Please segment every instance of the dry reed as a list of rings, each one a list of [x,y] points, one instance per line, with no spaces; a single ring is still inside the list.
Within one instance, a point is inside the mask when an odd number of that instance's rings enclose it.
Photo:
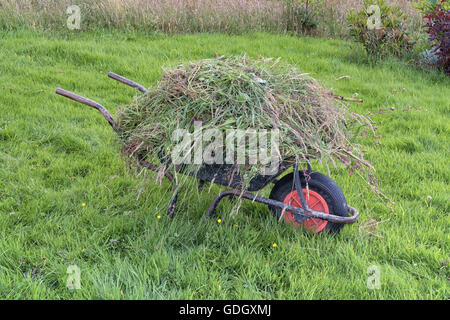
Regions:
[[[214,32],[237,33],[244,33],[250,31],[286,32],[289,28],[286,17],[287,11],[286,5],[283,1],[253,0],[100,0],[96,1],[84,0],[72,1],[74,0],[0,0],[0,29],[9,29],[26,26],[38,29],[53,30],[65,30],[68,16],[66,11],[69,6],[75,4],[79,5],[81,9],[81,30],[103,29],[128,30],[148,32],[181,33]],[[345,16],[351,8],[358,8],[362,6],[361,0],[325,0],[323,6],[317,8],[318,12],[319,26],[313,34],[326,35],[345,36],[346,32]],[[419,16],[408,0],[391,0],[390,3],[400,6],[410,18],[411,25],[420,21]]]

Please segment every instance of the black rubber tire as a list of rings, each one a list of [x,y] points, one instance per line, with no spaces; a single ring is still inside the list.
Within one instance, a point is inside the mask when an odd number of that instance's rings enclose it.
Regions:
[[[320,194],[326,202],[329,209],[330,214],[341,216],[348,216],[348,210],[346,201],[342,191],[334,181],[325,175],[318,172],[311,172],[309,175],[308,188]],[[275,183],[273,188],[269,197],[271,199],[283,202],[287,195],[292,192],[294,183],[293,180],[293,173],[290,173]],[[344,224],[328,222],[325,228],[320,232],[339,233],[342,228],[343,228]],[[277,207],[269,206],[270,210],[275,213],[278,219],[281,217],[282,209]],[[304,171],[299,171],[299,174],[302,187],[306,187],[306,181]]]

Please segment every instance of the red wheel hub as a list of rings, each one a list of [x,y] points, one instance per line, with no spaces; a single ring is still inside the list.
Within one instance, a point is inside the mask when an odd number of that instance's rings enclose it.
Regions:
[[[317,218],[310,218],[301,223],[297,222],[290,211],[285,211],[283,217],[286,223],[293,223],[297,226],[301,225],[308,230],[317,233],[323,230],[327,226],[328,221]],[[329,214],[329,209],[327,204],[324,198],[318,193],[312,190],[303,189],[303,193],[307,204],[309,208],[315,211],[321,212]],[[296,190],[289,193],[285,198],[283,202],[292,206],[297,207],[302,207],[297,191]]]

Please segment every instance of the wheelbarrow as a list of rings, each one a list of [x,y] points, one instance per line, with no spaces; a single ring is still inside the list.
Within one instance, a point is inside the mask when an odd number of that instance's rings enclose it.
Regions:
[[[299,171],[299,165],[297,160],[289,162],[283,161],[273,175],[258,175],[251,180],[245,190],[242,189],[242,176],[236,173],[236,165],[226,164],[203,164],[194,175],[199,181],[199,190],[205,182],[209,182],[231,188],[219,193],[212,202],[204,218],[210,218],[214,213],[220,201],[226,197],[239,197],[264,204],[276,215],[277,219],[297,226],[301,226],[314,233],[325,232],[339,232],[345,224],[350,224],[357,221],[359,213],[356,209],[348,205],[342,191],[332,179],[318,172],[313,171],[310,162],[306,159],[306,169]],[[100,112],[116,132],[120,135],[120,130],[111,115],[105,107],[95,101],[57,87],[56,93],[96,109]],[[172,174],[166,170],[164,174],[171,182],[175,191],[168,208],[168,216],[173,218],[178,197],[178,193],[176,180]],[[111,72],[107,74],[111,78],[145,93],[145,87],[120,75]],[[149,163],[142,154],[136,154],[137,161],[147,169],[158,172],[161,165]],[[274,185],[268,198],[253,193],[261,190],[270,185]],[[176,172],[184,173],[181,167],[175,167]],[[280,177],[292,168],[292,172]]]

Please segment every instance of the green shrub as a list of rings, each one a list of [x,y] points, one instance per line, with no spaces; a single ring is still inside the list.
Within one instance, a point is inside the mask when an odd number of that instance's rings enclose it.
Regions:
[[[413,43],[410,42],[404,26],[405,20],[404,14],[400,8],[388,6],[385,0],[363,0],[364,8],[357,12],[352,9],[347,17],[350,30],[350,35],[358,42],[363,44],[370,58],[381,58],[390,54],[398,56],[402,56],[408,50],[412,49]],[[372,6],[378,6],[379,10],[379,21],[376,17],[377,13],[375,10],[370,10]]]
[[[417,2],[413,3],[413,7],[414,7],[420,12],[426,15],[430,14],[440,9],[446,11],[450,10],[450,3],[446,0],[418,0]]]
[[[429,34],[429,40],[433,47],[432,51],[426,51],[423,57],[427,57],[431,55],[436,58],[434,60],[424,59],[425,63],[438,66],[447,73],[450,74],[450,3],[446,0],[422,0],[415,4],[415,7],[422,13],[427,21],[425,28],[427,34]]]

